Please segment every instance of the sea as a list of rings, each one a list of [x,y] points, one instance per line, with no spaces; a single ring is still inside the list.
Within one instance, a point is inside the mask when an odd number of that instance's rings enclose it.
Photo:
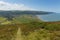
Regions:
[[[51,14],[39,15],[37,15],[40,20],[47,22],[58,21],[60,21],[60,13],[51,13]]]

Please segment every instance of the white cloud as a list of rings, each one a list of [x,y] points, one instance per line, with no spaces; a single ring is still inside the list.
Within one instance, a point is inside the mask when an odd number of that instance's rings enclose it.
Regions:
[[[0,10],[36,10],[31,8],[30,8],[24,5],[25,4],[20,4],[14,3],[14,4],[2,1],[0,1]]]

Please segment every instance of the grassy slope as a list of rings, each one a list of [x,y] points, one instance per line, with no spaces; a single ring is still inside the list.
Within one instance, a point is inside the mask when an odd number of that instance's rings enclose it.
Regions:
[[[22,31],[22,34],[24,37],[24,40],[60,40],[60,24],[56,24],[52,23],[54,24],[49,23],[51,24],[47,23],[42,23],[36,22],[32,22],[28,24],[24,24],[20,27]],[[24,36],[24,35],[25,35],[26,36]]]
[[[11,40],[11,39],[15,34],[16,36],[17,29],[16,25],[8,24],[10,25],[0,25],[0,40]]]
[[[41,22],[41,20],[39,20],[36,16],[32,15],[21,15],[13,19],[14,23],[16,22],[17,23],[28,23],[34,21],[40,21]]]
[[[0,24],[3,25],[7,24],[11,24],[12,21],[8,21],[7,18],[1,17],[0,18]]]
[[[29,16],[23,15],[25,16],[20,16],[14,19],[13,23],[15,24],[10,23],[12,24],[4,25],[0,25],[0,39],[3,40],[15,40],[13,39],[18,40],[16,39],[21,40],[60,40],[60,22],[44,22],[37,20],[39,19],[35,17],[33,18],[32,19],[31,14],[30,16],[28,15]],[[20,29],[20,33],[19,31]],[[23,20],[23,21],[22,22],[22,20]],[[8,35],[9,35],[9,36],[8,37]],[[15,37],[15,38],[14,39],[14,37]],[[20,37],[21,37],[21,38],[20,39]]]
[[[17,39],[17,38],[20,39],[20,37],[23,38],[23,40],[55,40],[56,39],[56,40],[60,40],[60,37],[59,36],[60,36],[60,30],[59,31],[55,31],[60,28],[57,28],[57,25],[56,28],[54,28],[54,30],[51,30],[53,26],[51,25],[50,27],[48,26],[48,29],[45,28],[42,28],[42,26],[41,23],[37,22],[34,23],[34,22],[31,22],[31,23],[26,23],[26,24],[24,23],[24,24],[10,24],[10,25],[2,25],[0,26],[0,39],[3,39],[3,40],[10,40],[14,38],[14,34],[16,38],[15,39]],[[20,36],[20,37],[16,35],[21,35],[22,32],[22,36]],[[19,30],[19,27],[21,31],[20,32],[18,31]],[[49,23],[48,25],[50,25]],[[50,30],[49,28],[51,28]],[[46,26],[43,24],[43,25]],[[45,24],[47,24],[45,23]],[[40,24],[38,25],[38,24]],[[16,33],[18,33],[16,34]],[[10,35],[8,36],[8,35]],[[51,26],[52,26],[52,27]],[[13,38],[12,37],[13,37]],[[18,37],[19,37],[19,38]]]

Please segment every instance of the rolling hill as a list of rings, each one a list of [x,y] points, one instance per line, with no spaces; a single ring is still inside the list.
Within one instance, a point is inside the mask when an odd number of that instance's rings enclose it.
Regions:
[[[33,11],[0,11],[0,22],[1,20],[0,25],[0,40],[60,40],[60,22],[59,21],[57,22],[43,22],[42,20],[38,19],[39,18],[35,15],[46,15],[44,14],[48,15],[46,14],[51,14],[51,12],[47,12]],[[2,24],[2,25],[1,26],[1,24]]]
[[[12,10],[14,11],[0,11],[0,16],[7,18],[9,20],[13,20],[11,19],[17,16],[24,15],[22,14],[33,15],[41,15],[50,14],[54,12],[49,12],[37,11],[20,11],[14,10],[16,11]]]

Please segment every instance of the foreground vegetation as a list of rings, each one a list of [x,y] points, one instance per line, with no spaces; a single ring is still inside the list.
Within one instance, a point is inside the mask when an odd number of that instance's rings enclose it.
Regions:
[[[20,33],[22,40],[60,40],[60,25],[58,24],[54,24],[41,22],[35,22],[37,21],[28,23],[21,24],[17,24],[19,23],[15,24],[4,25],[0,25],[0,40],[11,40],[12,38],[16,38],[16,34],[19,27],[21,31],[20,30],[21,34]],[[47,24],[49,25],[46,25]]]
[[[38,19],[35,17],[32,18],[32,16],[25,16],[27,15],[20,17],[22,16],[20,16],[13,19],[13,21],[7,21],[6,19],[7,22],[4,21],[2,25],[0,25],[0,40],[60,40],[60,22],[43,22]],[[20,30],[20,31],[19,32],[19,30]]]

